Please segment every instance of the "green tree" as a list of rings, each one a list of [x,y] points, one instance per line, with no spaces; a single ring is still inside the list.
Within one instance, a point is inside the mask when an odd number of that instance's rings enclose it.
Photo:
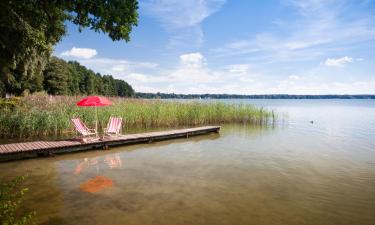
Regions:
[[[94,72],[81,65],[77,62],[72,61],[68,62],[65,61],[56,57],[52,57],[49,63],[48,63],[44,72],[44,88],[48,93],[56,95],[68,94],[69,95],[78,95],[82,94],[87,95],[91,95],[96,94],[108,96],[134,96],[134,90],[128,83],[122,80],[115,79],[110,75],[103,75]]]
[[[77,95],[81,94],[80,90],[79,85],[81,81],[81,77],[79,76],[77,71],[71,66],[73,65],[68,64],[69,68],[69,75],[67,79],[68,90],[67,93],[69,95]]]
[[[135,93],[133,88],[126,82],[122,80],[116,79],[115,82],[116,95],[122,97],[129,97],[134,96]]]
[[[117,96],[117,94],[115,88],[115,81],[111,75],[103,75],[102,80],[102,89],[101,94],[105,95],[106,96]]]
[[[122,40],[129,41],[132,27],[137,25],[138,14],[137,13],[138,5],[137,0],[32,0],[2,0],[0,3],[0,29],[2,34],[0,36],[0,79],[4,85],[7,92],[18,94],[27,88],[30,92],[40,90],[42,82],[42,72],[52,51],[52,47],[59,41],[65,33],[66,29],[63,22],[67,20],[79,26],[79,31],[87,27],[97,32],[104,32],[114,41]]]
[[[70,73],[72,77],[70,78],[69,89],[73,89],[77,88],[74,86],[78,85],[78,88],[77,92],[73,94],[85,94],[89,93],[87,91],[86,77],[88,72],[86,68],[75,61],[70,61],[68,63],[70,67],[71,73]]]
[[[46,67],[46,68],[44,72],[44,88],[49,94],[58,95],[63,95],[68,93],[68,85],[67,81],[70,76],[70,72],[68,64],[63,60],[59,59],[53,56],[50,62]]]

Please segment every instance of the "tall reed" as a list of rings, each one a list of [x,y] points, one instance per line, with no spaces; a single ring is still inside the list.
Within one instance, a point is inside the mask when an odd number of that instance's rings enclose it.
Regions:
[[[118,116],[122,117],[124,122],[123,126],[124,130],[135,128],[139,128],[178,127],[230,123],[253,124],[262,125],[274,122],[276,116],[274,112],[246,104],[228,104],[216,102],[204,103],[196,101],[182,102],[176,101],[154,100],[131,99],[121,98],[110,98],[113,103],[113,106],[102,107],[98,107],[98,121],[101,128],[105,126],[110,116]],[[75,104],[83,96],[49,96],[45,94],[36,94],[22,98],[17,104],[12,107],[0,107],[0,137],[5,138],[20,138],[50,136],[63,136],[73,134],[74,130],[71,124],[70,119],[74,117],[80,117],[88,126],[93,126],[95,119],[95,112],[93,107],[79,107]]]

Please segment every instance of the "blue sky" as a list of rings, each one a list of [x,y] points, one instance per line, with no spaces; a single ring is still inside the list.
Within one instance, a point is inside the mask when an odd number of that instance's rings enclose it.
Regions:
[[[132,33],[130,42],[113,42],[104,34],[99,34],[87,29],[80,33],[77,27],[68,23],[68,34],[55,48],[54,55],[68,60],[76,60],[96,72],[112,75],[117,78],[127,80],[137,91],[144,92],[266,94],[375,94],[375,0],[273,0],[261,1],[217,0],[139,0],[139,23]]]

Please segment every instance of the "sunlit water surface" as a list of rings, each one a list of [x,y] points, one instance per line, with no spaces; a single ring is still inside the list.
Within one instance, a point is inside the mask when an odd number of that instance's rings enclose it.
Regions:
[[[55,157],[10,162],[0,164],[0,172],[3,176],[12,177],[17,175],[30,174],[25,184],[29,187],[23,210],[36,210],[36,221],[40,224],[202,224],[299,224],[375,224],[375,100],[231,100],[225,102],[236,102],[251,103],[274,109],[280,114],[288,113],[276,127],[250,127],[235,125],[224,125],[220,133],[148,144],[113,148],[109,151],[94,151],[62,155]]]

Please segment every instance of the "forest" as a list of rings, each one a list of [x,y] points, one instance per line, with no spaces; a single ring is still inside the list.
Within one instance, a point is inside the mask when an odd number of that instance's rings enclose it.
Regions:
[[[137,0],[116,1],[74,0],[70,1],[58,0],[33,0],[23,1],[19,0],[9,1],[0,1],[0,98],[8,94],[18,96],[24,94],[42,91],[46,91],[50,94],[57,95],[76,95],[80,94],[87,95],[96,94],[110,96],[132,96],[134,92],[130,85],[123,81],[114,79],[112,76],[95,73],[76,62],[66,62],[53,56],[54,47],[67,33],[66,22],[77,25],[79,32],[86,28],[108,35],[112,41],[130,41],[130,35],[132,28],[138,24],[138,4]]]
[[[29,93],[44,91],[52,95],[96,95],[128,97],[134,96],[134,90],[128,83],[122,80],[113,78],[113,75],[101,75],[100,73],[96,73],[75,61],[67,61],[53,56],[46,65],[42,73],[38,73],[34,74],[33,79],[21,80],[13,80],[10,86],[10,93],[17,95],[25,95]],[[5,95],[5,90],[1,88],[5,86],[0,83],[0,94]]]
[[[96,73],[75,61],[71,61],[67,62],[56,57],[52,57],[52,58],[45,68],[43,75],[44,75],[43,88],[48,93],[54,95],[91,95],[95,94],[107,96],[115,96],[128,97],[134,95],[134,90],[128,83],[122,80],[113,78],[111,75],[101,75],[100,73]]]

